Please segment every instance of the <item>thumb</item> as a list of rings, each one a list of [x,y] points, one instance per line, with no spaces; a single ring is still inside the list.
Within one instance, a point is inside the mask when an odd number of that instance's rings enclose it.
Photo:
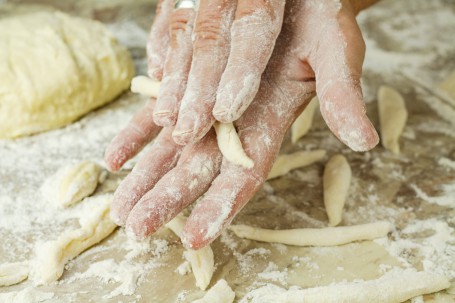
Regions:
[[[320,42],[318,51],[310,59],[310,64],[315,72],[316,80],[316,91],[320,101],[321,114],[332,132],[344,143],[355,151],[366,151],[371,149],[378,143],[379,139],[377,132],[366,114],[360,82],[361,71],[365,53],[365,45],[360,31],[353,15],[351,16],[342,16],[340,22],[332,25],[328,28],[326,37]]]

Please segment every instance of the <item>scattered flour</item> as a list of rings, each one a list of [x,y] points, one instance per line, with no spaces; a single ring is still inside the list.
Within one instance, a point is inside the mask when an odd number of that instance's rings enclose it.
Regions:
[[[455,208],[455,183],[453,184],[445,184],[441,185],[441,188],[444,194],[440,196],[433,197],[428,195],[416,185],[414,184],[410,184],[410,186],[416,193],[419,198],[427,202],[435,204],[442,206],[446,206],[448,207]]]

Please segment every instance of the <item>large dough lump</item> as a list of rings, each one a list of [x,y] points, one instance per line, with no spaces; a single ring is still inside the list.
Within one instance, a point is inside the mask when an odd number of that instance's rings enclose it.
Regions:
[[[127,49],[119,44],[102,24],[98,22],[69,16],[59,12],[40,12],[5,18],[0,23],[0,138],[12,138],[36,133],[60,127],[72,122],[88,112],[112,100],[124,90],[128,88],[134,72],[134,67]]]

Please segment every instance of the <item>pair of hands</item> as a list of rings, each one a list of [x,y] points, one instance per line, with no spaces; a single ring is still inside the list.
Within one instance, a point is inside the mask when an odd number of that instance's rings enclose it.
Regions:
[[[282,0],[255,1],[201,0],[197,12],[192,9],[173,9],[174,0],[163,0],[160,4],[147,47],[150,76],[162,82],[158,99],[152,99],[113,140],[106,150],[105,161],[110,171],[117,171],[156,136],[150,151],[142,157],[116,191],[111,209],[111,217],[137,239],[145,238],[181,212],[186,206],[199,199],[186,223],[181,240],[187,248],[198,249],[213,241],[260,188],[265,181],[278,153],[286,131],[316,93],[319,97],[322,115],[332,132],[343,142],[356,151],[370,150],[378,143],[378,135],[366,115],[359,81],[365,52],[365,47],[355,16],[359,8],[354,1],[312,0],[287,0],[285,7]],[[256,164],[248,170],[224,160],[217,146],[215,133],[211,127],[215,120],[223,122],[234,122],[246,153]]]

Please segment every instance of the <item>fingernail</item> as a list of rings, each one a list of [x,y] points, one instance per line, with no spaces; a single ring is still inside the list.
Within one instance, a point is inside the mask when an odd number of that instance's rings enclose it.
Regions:
[[[162,111],[158,111],[154,112],[153,117],[154,122],[158,125],[164,127],[171,126],[175,123],[175,119],[173,114],[174,113],[168,110],[164,110]]]
[[[226,121],[233,115],[230,115],[229,110],[229,109],[224,107],[216,108],[216,105],[212,113],[213,115],[218,121],[226,123],[227,122],[232,122],[230,121]]]
[[[175,142],[182,145],[189,143],[193,138],[194,136],[194,122],[192,118],[183,116],[177,123],[177,125],[175,129],[172,134],[173,137]]]
[[[148,74],[150,78],[157,81],[161,81],[162,77],[163,74],[161,69],[157,68],[152,68],[148,69]]]

